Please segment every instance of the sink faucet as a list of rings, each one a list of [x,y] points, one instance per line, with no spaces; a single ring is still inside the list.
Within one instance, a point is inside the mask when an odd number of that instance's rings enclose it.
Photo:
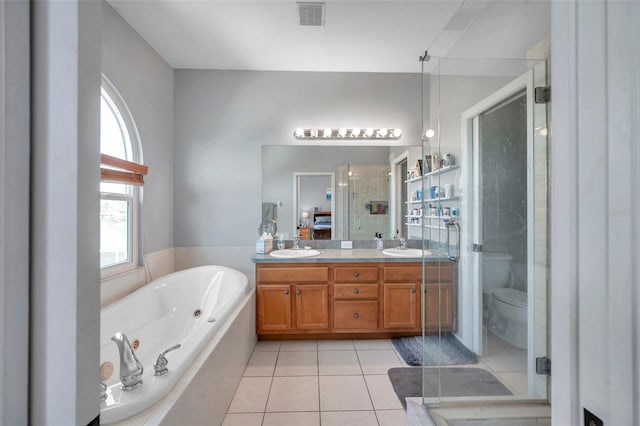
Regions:
[[[398,248],[403,250],[407,248],[406,245],[406,241],[405,237],[400,237],[400,244]]]
[[[115,342],[118,347],[120,359],[120,377],[122,385],[121,389],[124,391],[129,391],[137,388],[142,385],[143,381],[142,376],[143,370],[143,366],[134,353],[127,336],[120,332],[116,332],[110,339]]]
[[[299,236],[296,236],[294,239],[293,245],[293,249],[299,249],[299,243],[300,241]]]

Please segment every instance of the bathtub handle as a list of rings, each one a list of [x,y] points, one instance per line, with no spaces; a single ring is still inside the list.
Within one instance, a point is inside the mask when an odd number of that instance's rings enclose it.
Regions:
[[[153,365],[154,369],[154,376],[161,376],[169,372],[167,367],[168,361],[165,356],[169,352],[177,349],[181,347],[181,344],[177,344],[162,352],[158,357],[155,364]]]

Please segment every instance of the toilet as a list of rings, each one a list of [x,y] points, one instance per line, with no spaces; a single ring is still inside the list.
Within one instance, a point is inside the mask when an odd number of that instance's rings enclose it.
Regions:
[[[508,287],[510,275],[512,256],[502,253],[483,253],[483,287],[484,317],[488,322],[489,330],[506,342],[518,348],[527,349],[527,293],[513,288]]]

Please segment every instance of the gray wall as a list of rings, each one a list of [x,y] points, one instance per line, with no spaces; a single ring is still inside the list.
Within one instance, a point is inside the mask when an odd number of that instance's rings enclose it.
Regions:
[[[282,201],[282,207],[278,207],[278,221],[279,231],[289,232],[289,236],[293,236],[293,172],[333,172],[335,176],[335,187],[333,197],[336,197],[336,210],[339,211],[338,184],[340,179],[338,166],[350,164],[355,165],[385,165],[389,163],[389,147],[354,147],[338,146],[328,147],[306,146],[279,146],[271,145],[262,147],[262,200],[271,202]],[[323,205],[330,207],[330,202],[325,200]]]
[[[255,240],[260,217],[262,193],[261,146],[296,144],[291,132],[298,127],[401,127],[403,136],[397,144],[418,144],[420,131],[420,74],[323,73],[175,70],[175,188],[174,237],[176,246],[252,246]]]
[[[174,74],[173,70],[105,1],[103,4],[102,72],[112,82],[127,104],[135,121],[140,136],[143,152],[143,161],[149,168],[149,173],[145,178],[141,226],[142,244],[142,254],[173,247],[173,184],[174,176],[173,153],[173,96]]]
[[[86,425],[98,415],[99,409],[96,388],[98,382],[100,301],[98,256],[99,238],[99,166],[100,33],[102,8],[100,2],[70,1],[62,2],[31,2],[32,46],[32,107],[31,209],[30,308],[31,312],[29,390],[29,423],[41,425]]]
[[[29,237],[29,182],[30,123],[29,118],[30,102],[30,64],[29,59],[30,7],[28,2],[0,2],[0,93],[0,375],[0,425],[26,425],[28,420],[29,344]]]

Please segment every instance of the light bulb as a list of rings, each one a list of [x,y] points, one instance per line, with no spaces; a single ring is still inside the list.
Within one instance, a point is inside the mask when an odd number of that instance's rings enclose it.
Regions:
[[[360,136],[361,130],[359,128],[355,128],[351,130],[351,132],[352,136],[356,138]]]
[[[330,128],[325,128],[323,132],[323,136],[326,138],[330,138],[332,134],[332,129]]]
[[[338,136],[341,137],[345,137],[347,133],[347,130],[344,128],[340,128],[338,131]]]
[[[426,129],[425,135],[427,138],[431,138],[435,135],[435,131],[432,129],[428,129],[427,131]]]
[[[301,128],[297,128],[294,133],[295,137],[296,137],[300,138],[304,136],[304,129]]]
[[[393,135],[395,138],[399,138],[402,134],[402,133],[401,129],[397,128],[393,130]]]
[[[380,128],[378,132],[378,137],[379,137],[383,138],[387,136],[388,132],[389,131],[385,128]]]
[[[365,136],[369,138],[373,135],[374,131],[372,128],[367,128],[365,131]]]

